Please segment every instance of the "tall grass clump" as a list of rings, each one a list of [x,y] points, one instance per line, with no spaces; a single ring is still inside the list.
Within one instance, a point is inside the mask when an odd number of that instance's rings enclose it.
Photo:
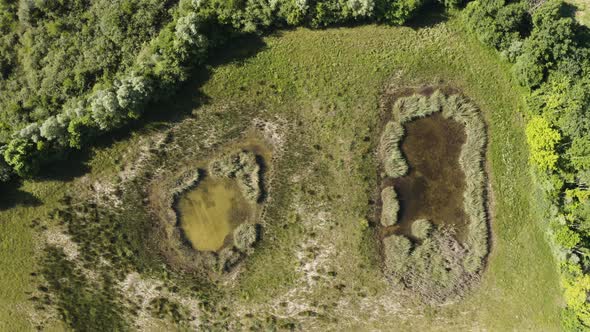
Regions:
[[[462,97],[457,95],[453,95],[448,97],[444,103],[442,115],[446,118],[452,119],[464,125],[466,136],[466,141],[462,148],[459,159],[459,163],[465,175],[466,184],[463,196],[464,200],[464,210],[469,219],[467,237],[465,243],[469,250],[464,264],[467,271],[475,273],[483,264],[483,260],[488,250],[488,233],[487,218],[485,208],[485,189],[486,177],[483,170],[484,162],[484,151],[487,141],[485,125],[477,108]]]
[[[433,224],[427,219],[418,219],[413,222],[411,226],[411,231],[412,235],[419,239],[425,239],[429,237],[433,230]]]
[[[444,118],[453,120],[463,125],[465,130],[466,140],[460,151],[459,164],[465,175],[465,189],[463,195],[463,206],[468,219],[467,234],[463,243],[459,243],[448,230],[435,228],[427,219],[416,220],[412,225],[412,235],[421,241],[409,249],[398,236],[391,236],[383,240],[385,271],[389,279],[395,284],[401,284],[410,289],[417,291],[425,299],[432,302],[440,302],[462,293],[468,281],[475,279],[483,266],[484,259],[488,251],[488,231],[485,204],[486,193],[485,189],[486,177],[484,171],[484,151],[486,144],[485,124],[477,108],[459,95],[445,96],[441,91],[437,90],[428,96],[418,94],[398,99],[392,107],[392,120],[385,126],[380,143],[380,151],[386,175],[393,178],[404,176],[408,170],[408,166],[402,155],[400,143],[404,135],[404,124],[413,120],[431,115],[436,112],[441,112]],[[382,195],[383,207],[381,222],[386,227],[391,221],[386,205],[393,206],[391,199],[397,199],[384,191]]]
[[[258,202],[261,195],[260,170],[260,166],[257,161],[255,153],[244,151],[239,151],[224,156],[211,162],[209,166],[209,172],[211,176],[226,178],[235,179],[241,191],[245,198],[254,203]]]
[[[399,203],[397,199],[397,195],[393,187],[390,186],[383,189],[381,193],[382,206],[381,217],[381,224],[384,226],[392,226],[397,223],[399,208]]]
[[[385,174],[390,177],[396,178],[407,174],[408,170],[408,166],[399,147],[400,142],[405,133],[404,127],[400,124],[392,121],[386,124],[381,137],[380,146],[380,156]]]

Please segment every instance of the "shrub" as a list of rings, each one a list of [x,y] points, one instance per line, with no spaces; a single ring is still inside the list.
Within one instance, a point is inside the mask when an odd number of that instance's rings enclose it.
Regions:
[[[219,269],[223,271],[228,272],[239,263],[242,258],[242,254],[238,251],[233,248],[229,247],[221,250],[219,254],[218,260],[219,264]]]
[[[542,82],[544,78],[545,74],[544,68],[540,66],[537,59],[533,57],[530,53],[524,53],[517,57],[514,66],[511,68],[520,85],[532,88],[538,87]]]
[[[412,223],[411,228],[412,235],[419,239],[423,240],[429,237],[433,229],[433,225],[432,224],[429,220],[425,219],[418,219]]]
[[[527,139],[531,152],[531,161],[543,171],[547,170],[551,171],[556,169],[557,163],[559,157],[555,150],[557,143],[561,140],[561,136],[559,132],[551,127],[548,121],[544,118],[539,116],[534,116],[528,123],[525,131]]]
[[[258,238],[258,233],[257,228],[258,228],[256,224],[243,223],[236,228],[233,233],[233,238],[234,246],[240,250],[245,251],[249,249],[257,242]]]
[[[5,159],[0,158],[0,183],[9,181],[12,174],[12,168],[3,160]],[[0,152],[0,156],[2,155]],[[1,153],[1,149],[0,151]]]
[[[381,224],[384,226],[391,226],[396,224],[397,222],[399,208],[399,204],[395,190],[393,187],[387,187],[382,190],[381,195],[382,204],[381,219]]]

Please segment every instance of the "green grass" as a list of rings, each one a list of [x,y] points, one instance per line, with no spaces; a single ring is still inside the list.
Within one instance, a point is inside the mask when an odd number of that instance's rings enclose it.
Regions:
[[[524,91],[513,81],[507,64],[462,31],[457,20],[428,29],[392,28],[371,26],[313,31],[298,29],[265,39],[266,49],[251,59],[217,68],[203,90],[212,100],[251,104],[261,101],[265,111],[289,118],[293,115],[303,123],[302,135],[308,146],[316,144],[322,148],[318,154],[332,157],[323,168],[321,191],[337,191],[343,198],[331,202],[337,231],[335,242],[342,251],[336,256],[346,260],[347,272],[362,284],[375,283],[376,275],[358,268],[370,260],[358,256],[357,250],[363,238],[357,220],[369,211],[362,202],[370,196],[371,182],[363,182],[364,177],[372,177],[365,168],[372,162],[369,157],[355,166],[347,160],[359,160],[365,135],[373,136],[379,118],[378,109],[379,94],[386,82],[401,85],[442,82],[458,88],[482,110],[488,123],[490,138],[488,156],[493,195],[492,251],[481,284],[463,302],[453,306],[432,309],[431,320],[416,321],[391,314],[389,318],[372,325],[378,328],[396,327],[409,329],[422,328],[444,330],[451,328],[467,329],[514,330],[557,330],[559,326],[560,291],[556,266],[543,234],[541,217],[530,214],[530,182],[522,120],[519,114],[523,107]],[[277,255],[263,249],[248,266],[256,272],[243,277],[242,291],[258,295],[249,301],[267,301],[293,286],[293,275],[285,275],[288,258],[271,265],[265,260]],[[268,247],[268,251],[290,250],[290,236]],[[314,300],[332,295],[328,291],[313,296]],[[273,269],[281,270],[282,280]]]
[[[288,313],[291,307],[281,305],[282,301],[289,300],[296,310],[291,319],[303,329],[327,329],[440,330],[530,330],[551,331],[559,329],[560,291],[557,270],[543,232],[543,220],[532,212],[527,150],[520,110],[524,107],[523,92],[511,78],[508,65],[463,32],[457,19],[448,22],[421,29],[369,26],[312,31],[303,29],[281,32],[264,39],[265,47],[249,57],[231,62],[232,55],[239,55],[252,41],[235,42],[226,55],[225,64],[212,68],[210,78],[201,89],[209,105],[193,110],[197,125],[181,124],[175,135],[181,153],[197,146],[205,151],[204,138],[214,142],[213,148],[239,133],[253,117],[281,124],[284,153],[272,164],[273,178],[270,201],[265,212],[263,239],[245,262],[236,280],[220,288],[215,305],[235,309],[231,312],[220,310],[208,326],[272,326],[271,311],[278,316]],[[377,265],[375,246],[369,243],[372,237],[363,220],[372,215],[374,207],[366,202],[378,196],[375,150],[378,145],[380,121],[379,99],[384,87],[414,85],[423,83],[448,84],[459,89],[484,112],[489,132],[488,161],[493,195],[492,251],[480,284],[461,302],[443,307],[425,307],[399,298],[403,308],[379,306],[398,301],[398,294],[391,293]],[[57,203],[59,194],[82,180],[25,182],[22,190],[37,196],[44,205],[34,207],[18,203],[11,209],[0,211],[0,263],[0,330],[30,330],[26,312],[19,309],[28,306],[25,291],[36,287],[27,274],[36,270],[34,233],[27,225],[33,218],[43,218]],[[109,179],[134,158],[135,137],[100,150],[90,164],[90,179]],[[198,92],[190,85],[170,108],[193,99]],[[223,134],[209,135],[209,127],[224,128]],[[163,167],[178,164],[164,159]]]

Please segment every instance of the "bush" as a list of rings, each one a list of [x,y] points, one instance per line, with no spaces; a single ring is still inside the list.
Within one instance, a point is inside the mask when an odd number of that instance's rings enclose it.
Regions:
[[[5,149],[4,154],[4,158],[7,164],[13,168],[17,175],[24,177],[32,176],[38,172],[39,168],[38,160],[36,155],[37,153],[36,145],[32,142],[28,140],[20,138],[16,138],[11,141]]]
[[[434,231],[432,236],[423,240],[421,244],[412,248],[412,244],[406,237],[395,235],[389,236],[383,240],[383,245],[385,273],[388,278],[394,285],[398,285],[411,290],[421,297],[423,301],[434,304],[440,304],[450,299],[460,296],[473,279],[473,275],[466,273],[462,265],[466,253],[462,246],[447,232]]]

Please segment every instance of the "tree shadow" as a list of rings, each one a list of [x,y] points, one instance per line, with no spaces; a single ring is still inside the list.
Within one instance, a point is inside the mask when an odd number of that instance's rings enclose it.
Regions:
[[[448,21],[449,17],[443,4],[436,2],[431,2],[421,7],[404,25],[416,30],[422,29],[435,26]]]
[[[236,35],[225,43],[210,51],[208,58],[204,64],[196,66],[188,75],[189,79],[179,85],[178,89],[162,100],[150,103],[146,106],[144,114],[141,119],[134,121],[123,127],[95,137],[92,142],[80,150],[67,151],[65,160],[52,162],[43,166],[42,172],[35,178],[49,180],[70,181],[85,174],[89,171],[88,162],[92,157],[93,149],[110,147],[117,142],[129,139],[133,134],[168,128],[181,121],[192,116],[195,109],[210,102],[210,98],[201,92],[201,88],[209,79],[214,68],[220,66],[232,63],[242,63],[265,49],[266,45],[261,37],[256,35]]]
[[[575,28],[576,38],[580,44],[586,46],[590,45],[590,28],[580,23],[576,17],[576,13],[581,10],[585,9],[580,7],[576,4],[570,3],[563,3],[560,8],[560,14],[565,17],[569,17],[569,18],[573,19],[576,24],[576,30]]]
[[[20,190],[21,181],[11,181],[11,182],[0,185],[0,211],[6,210],[14,207],[18,205],[30,207],[34,207],[42,204],[42,201],[32,194],[28,192]]]

